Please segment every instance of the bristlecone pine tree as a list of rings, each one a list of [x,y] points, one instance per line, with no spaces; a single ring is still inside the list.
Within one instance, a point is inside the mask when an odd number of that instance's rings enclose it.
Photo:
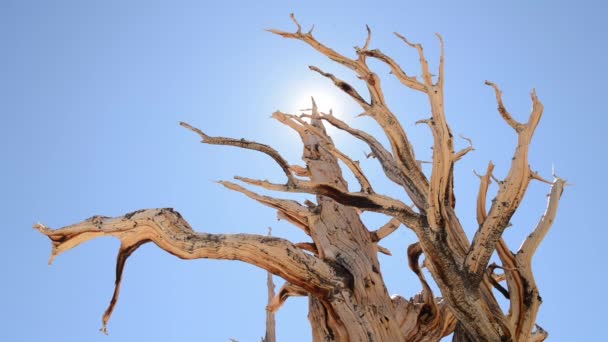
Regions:
[[[269,302],[266,341],[274,341],[274,312],[291,296],[308,296],[313,341],[436,341],[453,333],[453,341],[542,341],[549,335],[535,323],[541,300],[531,268],[532,257],[554,220],[565,181],[555,176],[552,182],[547,181],[531,170],[528,161],[529,144],[543,112],[543,106],[533,90],[531,94],[532,108],[527,123],[516,122],[505,106],[498,86],[487,81],[495,95],[500,115],[518,137],[508,176],[498,183],[499,188],[490,208],[486,210],[486,194],[493,177],[493,163],[489,163],[485,174],[481,175],[477,203],[478,227],[472,241],[468,239],[455,212],[454,166],[473,146],[456,152],[444,110],[444,57],[442,36],[437,35],[442,48],[436,78],[429,67],[421,45],[412,43],[400,34],[395,35],[420,54],[421,79],[408,75],[393,59],[377,49],[369,49],[371,34],[370,29],[363,47],[356,47],[356,59],[348,58],[317,41],[311,31],[304,33],[292,14],[297,31],[293,33],[273,29],[269,31],[285,38],[300,40],[330,59],[352,70],[367,86],[369,99],[364,98],[355,88],[333,75],[313,66],[309,68],[327,78],[362,107],[364,114],[377,122],[390,142],[390,148],[385,147],[372,135],[354,128],[330,113],[320,113],[313,99],[312,108],[299,116],[276,111],[273,117],[298,133],[302,141],[304,166],[290,165],[273,147],[252,141],[210,136],[185,122],[180,124],[198,135],[205,144],[228,145],[261,152],[274,159],[287,178],[284,184],[241,177],[234,178],[248,185],[274,191],[316,195],[316,203],[282,199],[261,195],[229,181],[220,181],[222,185],[278,211],[278,215],[306,233],[312,242],[295,243],[271,236],[244,234],[210,234],[194,231],[183,217],[172,209],[143,209],[118,217],[94,216],[82,222],[54,230],[38,223],[35,228],[52,240],[52,258],[89,240],[104,236],[113,236],[121,240],[116,269],[117,278],[113,297],[103,317],[103,331],[118,299],[123,269],[127,258],[140,246],[149,242],[182,259],[206,258],[242,261],[256,266],[284,279],[285,283]],[[423,171],[404,129],[385,101],[380,79],[367,65],[368,58],[379,60],[389,66],[393,74],[405,87],[427,94],[432,116],[420,122],[427,124],[433,135],[432,169],[429,178]],[[377,253],[391,253],[378,244],[401,225],[413,231],[418,240],[407,248],[409,266],[422,283],[422,291],[408,300],[400,296],[389,296],[381,271]],[[323,126],[327,123],[350,134],[368,145],[387,178],[401,187],[414,205],[375,192],[358,164],[336,148]],[[546,212],[516,252],[512,252],[501,237],[533,178],[551,185]],[[359,217],[365,210],[390,216],[390,221],[378,229],[368,229]],[[339,161],[348,167],[360,185],[359,191],[350,191],[342,173]],[[436,297],[421,270],[427,268],[441,293]],[[505,314],[494,295],[507,297],[510,307]],[[501,264],[488,263],[495,251]],[[269,278],[269,295],[274,296],[273,285]]]

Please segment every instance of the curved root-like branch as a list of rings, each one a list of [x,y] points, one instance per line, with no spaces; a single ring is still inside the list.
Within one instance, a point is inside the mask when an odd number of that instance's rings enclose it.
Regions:
[[[423,300],[428,307],[425,313],[429,315],[429,317],[423,321],[427,321],[437,318],[438,307],[435,302],[433,297],[433,293],[420,268],[419,261],[418,261],[420,256],[423,252],[420,243],[417,242],[409,246],[407,250],[408,258],[408,263],[410,268],[418,277],[422,285],[423,289],[421,293]]]
[[[423,289],[421,292],[408,301],[400,296],[394,296],[392,300],[398,322],[406,341],[437,341],[453,332],[456,322],[454,315],[450,312],[449,307],[443,300],[434,298],[432,291],[427,282],[420,268],[418,260],[422,253],[422,249],[419,243],[414,243],[408,247],[408,262],[411,269],[420,279]]]
[[[324,296],[337,287],[343,286],[342,273],[327,263],[302,251],[287,240],[265,236],[246,234],[210,234],[194,232],[179,213],[169,208],[140,210],[115,218],[96,216],[77,224],[54,230],[40,224],[33,226],[52,241],[52,252],[49,264],[60,254],[94,238],[109,236],[113,236],[121,240],[116,270],[116,287],[110,304],[104,315],[102,331],[106,332],[106,326],[118,298],[122,274],[126,260],[138,247],[147,242],[152,242],[169,253],[183,259],[209,258],[213,259],[238,260],[255,265],[304,288],[310,293]]]

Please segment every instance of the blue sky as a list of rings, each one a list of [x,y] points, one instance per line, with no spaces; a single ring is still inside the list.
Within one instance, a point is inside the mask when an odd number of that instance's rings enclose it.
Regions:
[[[294,134],[268,117],[276,109],[294,112],[308,105],[306,98],[314,94],[323,110],[332,107],[338,115],[357,127],[379,133],[372,120],[353,117],[360,112],[349,99],[307,68],[310,63],[362,87],[347,70],[326,60],[304,44],[270,35],[264,28],[294,29],[288,14],[294,11],[304,27],[314,24],[317,39],[351,56],[353,46],[363,44],[366,23],[374,30],[372,45],[392,55],[409,73],[420,73],[415,52],[393,37],[393,30],[423,44],[433,67],[437,63],[437,42],[433,33],[442,32],[446,43],[446,109],[453,131],[472,138],[476,150],[456,166],[457,210],[471,237],[474,231],[475,198],[478,182],[471,169],[482,171],[489,159],[497,165],[495,175],[505,177],[516,137],[498,115],[492,92],[482,81],[491,79],[502,87],[506,104],[517,119],[526,121],[530,106],[529,91],[535,86],[546,110],[531,147],[531,166],[549,178],[552,166],[575,186],[567,187],[555,225],[533,260],[543,302],[537,322],[550,332],[552,341],[594,340],[605,306],[604,242],[608,236],[603,226],[606,156],[604,146],[606,118],[603,90],[606,77],[605,4],[599,1],[502,1],[441,1],[349,2],[225,1],[220,4],[201,1],[0,1],[0,116],[0,150],[3,162],[0,175],[3,246],[1,250],[3,306],[0,310],[1,341],[164,341],[183,340],[222,341],[256,341],[264,334],[265,272],[241,263],[203,260],[183,262],[149,244],[136,251],[127,264],[120,301],[109,325],[109,338],[99,333],[101,317],[112,294],[118,241],[109,238],[93,241],[59,257],[51,268],[47,265],[50,243],[30,227],[39,221],[56,228],[97,214],[115,216],[140,208],[174,207],[200,231],[265,233],[269,225],[277,236],[304,241],[297,229],[277,220],[274,212],[212,182],[238,175],[282,181],[281,172],[270,159],[256,153],[198,144],[198,138],[176,124],[185,120],[212,135],[243,137],[273,144],[294,164],[302,154]],[[383,65],[372,63],[384,81],[386,96],[403,123],[421,159],[430,158],[430,131],[413,123],[429,114],[425,99],[398,85]],[[380,259],[390,292],[410,296],[421,288],[406,266],[405,249],[415,236],[402,229],[385,243],[395,256]],[[546,204],[547,185],[534,182],[506,237],[515,249],[538,220]],[[293,299],[277,315],[280,341],[310,341],[305,299]],[[403,198],[403,194],[386,182],[374,160],[363,160],[364,147],[343,134],[336,134],[339,147],[361,162],[378,191]],[[372,230],[387,219],[376,215],[364,216]]]

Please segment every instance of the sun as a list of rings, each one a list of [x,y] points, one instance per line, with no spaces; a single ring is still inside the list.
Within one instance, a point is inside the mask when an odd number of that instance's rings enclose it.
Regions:
[[[293,90],[289,97],[291,98],[289,105],[291,108],[293,114],[297,114],[302,113],[301,110],[310,109],[312,106],[311,98],[314,98],[320,112],[325,113],[329,113],[330,109],[334,115],[341,118],[345,117],[345,112],[349,109],[347,101],[344,97],[336,88],[329,85],[322,85],[316,84],[314,85],[304,85]]]
[[[278,104],[277,109],[282,112],[296,115],[305,114],[311,114],[312,100],[313,97],[318,108],[319,112],[327,114],[331,112],[334,116],[349,123],[356,114],[357,109],[352,104],[349,98],[338,89],[331,84],[320,84],[317,82],[308,82],[304,81],[296,85],[283,88],[278,91]],[[300,137],[293,130],[285,130],[273,131],[273,135],[279,135],[284,144],[300,144]],[[341,132],[330,124],[325,123],[326,130],[335,143],[343,139]]]

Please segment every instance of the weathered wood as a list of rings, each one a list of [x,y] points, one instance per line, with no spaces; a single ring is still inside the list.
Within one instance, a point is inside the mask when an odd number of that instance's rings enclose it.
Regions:
[[[474,149],[471,139],[468,147],[455,152],[453,138],[446,118],[444,102],[445,64],[443,38],[439,35],[440,52],[437,76],[433,75],[421,44],[414,44],[400,34],[395,35],[419,54],[422,80],[407,74],[395,60],[377,49],[370,49],[372,35],[368,26],[364,47],[355,47],[356,57],[351,59],[319,42],[310,31],[304,34],[300,25],[292,14],[297,32],[269,31],[285,38],[300,40],[331,60],[347,67],[367,86],[368,100],[352,86],[334,75],[312,65],[310,69],[326,78],[348,95],[381,127],[390,145],[387,149],[373,136],[348,124],[329,113],[320,113],[313,98],[311,108],[298,115],[277,111],[271,116],[299,134],[303,147],[303,166],[289,164],[276,150],[268,145],[246,140],[211,136],[185,122],[180,124],[201,137],[203,143],[232,146],[261,152],[271,157],[287,176],[284,184],[235,176],[235,180],[272,191],[313,194],[317,201],[298,202],[259,194],[233,182],[219,181],[221,185],[278,211],[278,216],[306,232],[311,241],[295,243],[268,236],[241,234],[207,234],[194,231],[180,215],[171,209],[145,209],[114,218],[96,216],[77,224],[54,230],[39,224],[34,227],[52,240],[52,258],[96,237],[113,236],[121,240],[116,269],[116,286],[110,304],[103,317],[103,332],[118,300],[123,269],[127,259],[142,244],[152,242],[167,252],[184,259],[207,258],[243,261],[267,270],[268,304],[265,342],[276,341],[274,313],[292,296],[308,296],[313,341],[436,341],[453,333],[453,341],[543,341],[549,334],[535,323],[541,300],[531,267],[532,257],[553,223],[566,182],[557,176],[550,183],[529,168],[528,153],[532,138],[543,112],[543,106],[533,90],[531,118],[525,124],[515,120],[503,102],[501,91],[495,83],[486,82],[494,91],[500,115],[519,137],[506,180],[498,182],[499,188],[490,208],[486,210],[486,200],[494,166],[491,161],[485,174],[481,176],[476,208],[478,228],[472,241],[468,239],[455,211],[454,170],[456,162]],[[433,139],[432,170],[427,178],[402,125],[387,105],[378,75],[366,64],[369,57],[382,61],[405,87],[428,95],[431,117],[418,122],[429,125]],[[409,299],[388,295],[377,253],[392,254],[378,243],[402,225],[413,231],[418,240],[407,248],[409,269],[419,278],[423,290]],[[324,121],[367,144],[388,179],[402,187],[412,206],[402,200],[377,193],[359,163],[338,149],[324,127]],[[537,225],[514,254],[502,238],[532,179],[551,184],[547,209]],[[364,210],[389,216],[388,223],[375,230],[368,229],[359,217]],[[339,162],[343,163],[359,183],[359,191],[350,190]],[[495,292],[508,299],[510,306],[506,313],[499,307]],[[440,297],[435,295],[422,268],[427,269],[440,292]],[[273,274],[286,280],[278,293],[274,293]],[[499,256],[500,264],[487,265],[494,251]]]

